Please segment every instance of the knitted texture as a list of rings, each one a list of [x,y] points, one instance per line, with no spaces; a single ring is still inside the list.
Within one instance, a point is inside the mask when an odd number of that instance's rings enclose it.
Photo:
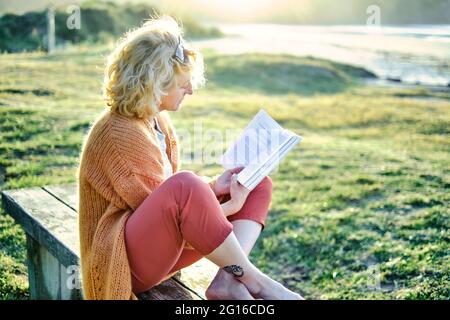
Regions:
[[[157,188],[164,180],[162,156],[155,130],[148,119],[131,118],[106,111],[104,111],[93,124],[83,144],[78,171],[79,221],[80,251],[82,275],[83,293],[85,299],[136,299],[131,286],[131,274],[126,251],[124,232],[127,219],[139,206],[153,190]],[[167,154],[175,174],[178,170],[178,154],[177,139],[169,117],[166,112],[160,112],[156,117],[166,137]]]

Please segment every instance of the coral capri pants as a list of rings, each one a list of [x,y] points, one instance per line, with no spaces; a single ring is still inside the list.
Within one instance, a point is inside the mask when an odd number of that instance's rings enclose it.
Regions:
[[[272,184],[270,178],[266,177],[248,196],[241,210],[225,218],[219,201],[208,184],[192,172],[186,171],[181,171],[168,178],[155,190],[151,193],[128,219],[125,228],[125,238],[128,258],[131,271],[133,292],[137,294],[147,290],[160,283],[171,274],[192,264],[210,253],[222,243],[233,230],[231,221],[241,219],[254,220],[264,226],[272,194]],[[227,194],[222,202],[230,198]]]

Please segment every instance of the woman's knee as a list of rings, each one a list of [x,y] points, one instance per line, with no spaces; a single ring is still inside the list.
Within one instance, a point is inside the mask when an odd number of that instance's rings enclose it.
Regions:
[[[169,178],[171,183],[174,183],[186,188],[190,190],[196,190],[200,191],[206,188],[209,188],[207,183],[202,180],[203,179],[194,173],[195,172],[190,171],[185,170],[178,172],[173,175]]]

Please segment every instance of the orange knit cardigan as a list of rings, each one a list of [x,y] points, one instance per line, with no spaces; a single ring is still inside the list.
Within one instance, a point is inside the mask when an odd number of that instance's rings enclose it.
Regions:
[[[155,130],[148,119],[132,118],[105,111],[93,124],[83,144],[78,171],[79,187],[79,227],[83,293],[85,299],[136,299],[131,286],[131,275],[125,246],[124,229],[127,218],[132,214],[152,191],[160,185],[164,179],[162,155]],[[166,136],[167,152],[174,174],[178,169],[178,154],[177,139],[168,114],[164,110],[155,117]]]

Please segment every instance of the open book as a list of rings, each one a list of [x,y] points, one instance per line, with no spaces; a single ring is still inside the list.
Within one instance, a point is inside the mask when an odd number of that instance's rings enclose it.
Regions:
[[[304,138],[290,131],[283,128],[264,110],[260,110],[255,116],[240,136],[235,142],[222,156],[220,160],[225,169],[240,167],[245,167],[238,175],[238,181],[249,190],[253,190],[261,181],[266,176],[277,167],[279,163],[293,147]]]

